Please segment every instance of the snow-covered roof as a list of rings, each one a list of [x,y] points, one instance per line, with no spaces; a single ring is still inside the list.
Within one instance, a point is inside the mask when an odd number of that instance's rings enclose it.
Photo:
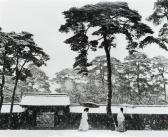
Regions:
[[[133,105],[128,106],[116,105],[111,107],[112,113],[118,113],[121,107],[124,109],[124,113],[127,114],[168,114],[168,105],[154,105],[156,106],[149,105],[145,105],[139,106],[141,105],[131,106]],[[106,106],[101,106],[98,108],[89,108],[89,113],[106,113]],[[70,106],[70,112],[73,113],[82,113],[85,107],[79,106]]]
[[[18,104],[14,104],[13,109],[13,113],[21,113],[25,111],[26,109],[22,107]],[[9,104],[3,104],[2,106],[1,113],[10,113],[10,109],[11,105]]]
[[[31,94],[29,95],[30,94],[23,96],[21,100],[20,105],[25,106],[65,106],[70,105],[70,101],[69,96],[68,96],[65,94]]]

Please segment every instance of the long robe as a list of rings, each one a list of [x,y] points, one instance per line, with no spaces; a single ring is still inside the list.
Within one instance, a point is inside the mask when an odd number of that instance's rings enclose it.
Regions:
[[[89,128],[88,120],[88,116],[86,111],[85,110],[82,114],[82,117],[80,123],[79,130],[82,131],[87,131]]]
[[[120,111],[117,116],[118,126],[117,131],[122,132],[126,131],[125,130],[125,118],[122,112]]]

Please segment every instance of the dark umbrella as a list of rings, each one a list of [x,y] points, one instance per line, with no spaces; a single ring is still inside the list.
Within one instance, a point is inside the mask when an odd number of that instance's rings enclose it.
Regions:
[[[94,108],[98,108],[100,106],[98,104],[91,102],[83,102],[79,104],[85,107]]]
[[[123,103],[125,104],[120,104],[121,106],[126,107],[135,108],[135,106],[134,105]]]

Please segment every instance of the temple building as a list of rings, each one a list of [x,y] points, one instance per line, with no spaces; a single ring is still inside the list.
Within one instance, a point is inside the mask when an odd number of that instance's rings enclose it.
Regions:
[[[66,122],[69,112],[70,101],[69,96],[68,96],[65,94],[25,94],[27,95],[23,96],[21,101],[19,105],[26,109],[26,118],[27,124],[31,125],[31,127],[42,128],[57,128],[61,127],[63,128],[66,123]]]

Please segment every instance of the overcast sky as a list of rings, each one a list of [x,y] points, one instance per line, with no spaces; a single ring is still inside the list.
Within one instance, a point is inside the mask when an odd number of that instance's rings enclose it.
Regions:
[[[79,7],[83,6],[87,4],[94,4],[104,0],[31,0],[0,0],[0,27],[2,27],[3,31],[8,32],[13,31],[17,32],[26,31],[34,34],[34,38],[37,44],[44,49],[45,52],[49,54],[51,59],[47,63],[47,67],[41,68],[46,72],[48,76],[53,77],[55,73],[65,68],[71,68],[74,62],[74,58],[76,54],[72,51],[70,49],[68,45],[64,44],[64,40],[69,36],[68,34],[60,33],[58,30],[61,24],[65,24],[64,17],[62,14],[63,11],[67,10],[72,7]],[[153,5],[155,0],[127,0],[129,4],[130,8],[138,10],[140,14],[144,17],[143,20],[152,13]],[[126,45],[125,41],[121,39],[117,39],[118,44],[118,48],[112,50],[111,55],[121,60],[129,53],[125,49],[125,45]],[[168,57],[167,53],[159,48],[155,45],[151,45],[143,51],[150,57],[161,55]],[[100,52],[96,53],[92,53],[88,56],[91,61],[95,56],[104,54],[104,52]],[[157,26],[152,26],[153,30],[157,30]],[[146,22],[150,25],[153,23]],[[105,0],[108,1],[115,1],[113,0]]]

